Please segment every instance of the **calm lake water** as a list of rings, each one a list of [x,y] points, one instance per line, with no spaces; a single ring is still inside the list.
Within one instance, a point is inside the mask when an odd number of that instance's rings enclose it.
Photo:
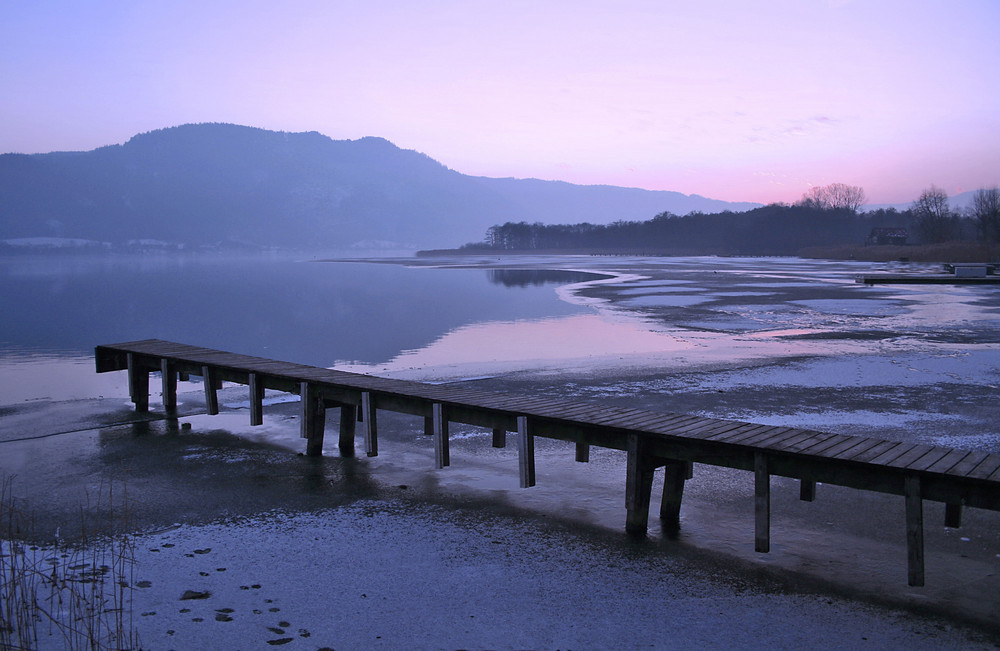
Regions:
[[[795,482],[774,478],[774,543],[768,556],[753,552],[753,480],[745,473],[700,466],[686,489],[681,536],[668,542],[652,517],[648,547],[622,547],[624,453],[594,449],[590,464],[575,463],[572,449],[544,439],[537,442],[538,487],[519,490],[514,447],[492,449],[489,431],[454,424],[451,467],[432,472],[433,448],[420,419],[390,414],[380,418],[380,456],[341,460],[331,436],[318,478],[303,470],[296,405],[267,404],[264,426],[249,427],[245,386],[226,387],[221,415],[206,416],[199,382],[181,383],[183,429],[162,420],[133,431],[125,373],[95,374],[92,355],[94,345],[154,337],[285,360],[428,381],[461,381],[485,390],[510,391],[992,451],[1000,450],[1000,290],[952,286],[863,287],[853,279],[878,265],[789,259],[517,257],[383,262],[325,262],[284,258],[126,257],[81,258],[54,256],[0,259],[0,472],[21,476],[27,493],[66,507],[127,460],[146,525],[155,527],[298,505],[313,492],[334,502],[359,490],[405,523],[413,505],[447,504],[413,530],[451,537],[454,523],[492,511],[549,527],[556,521],[575,539],[612,531],[611,544],[645,568],[681,549],[770,566],[907,603],[901,504],[893,497],[824,486],[816,503],[800,503]],[[993,621],[1000,546],[995,513],[971,510],[961,531],[927,524],[930,586],[915,597]],[[634,597],[634,586],[611,571],[577,581],[582,592],[608,582]],[[679,593],[704,595],[703,579],[685,572],[669,579],[695,583]],[[563,589],[569,572],[555,570],[544,585],[545,594]],[[571,566],[604,567],[608,553],[602,548]],[[476,521],[463,536],[481,543],[483,526]],[[719,582],[712,564],[703,573],[708,586]],[[721,592],[744,592],[740,578]],[[266,545],[254,559],[272,558],[274,549]],[[553,548],[564,549],[567,537],[552,536]],[[151,410],[160,411],[154,380]],[[173,628],[150,617],[148,627]],[[798,626],[802,610],[787,608]],[[942,517],[928,506],[928,523]],[[729,612],[713,621],[725,629]],[[752,620],[774,616],[765,607]]]
[[[339,361],[381,362],[404,350],[421,348],[449,330],[471,323],[499,320],[518,320],[579,313],[586,309],[560,301],[548,283],[569,282],[580,276],[551,272],[542,280],[515,275],[509,278],[494,271],[478,269],[431,270],[390,264],[324,263],[278,258],[151,257],[91,258],[27,257],[0,260],[0,300],[5,316],[0,322],[0,354],[88,354],[96,344],[151,338],[159,338],[328,367]]]

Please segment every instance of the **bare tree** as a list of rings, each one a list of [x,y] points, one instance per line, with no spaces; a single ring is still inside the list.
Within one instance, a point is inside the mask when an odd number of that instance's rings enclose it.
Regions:
[[[856,212],[867,200],[864,189],[859,186],[852,186],[841,183],[834,183],[826,186],[818,186],[811,188],[809,192],[803,195],[800,205],[810,205],[822,209],[842,209]]]
[[[931,243],[944,242],[954,238],[957,233],[958,222],[957,217],[950,209],[947,192],[933,185],[929,188],[924,190],[916,202],[911,206],[916,222],[916,226],[925,241]]]
[[[991,188],[979,189],[974,193],[972,204],[972,215],[976,220],[981,237],[987,242],[1000,242],[1000,187],[995,186]]]
[[[845,209],[856,213],[860,207],[866,203],[867,199],[864,189],[860,186],[853,186],[840,183],[834,183],[826,187],[830,198],[830,202],[833,208]]]

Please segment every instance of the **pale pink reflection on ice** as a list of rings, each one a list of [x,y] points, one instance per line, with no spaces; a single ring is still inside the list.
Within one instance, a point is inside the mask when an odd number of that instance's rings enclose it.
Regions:
[[[692,344],[666,333],[653,331],[639,320],[610,320],[597,315],[580,315],[532,321],[492,322],[463,326],[446,334],[424,348],[404,352],[386,364],[372,365],[379,370],[398,370],[407,368],[484,363],[489,364],[509,362],[548,361],[649,353],[677,352],[691,348]],[[351,366],[352,370],[371,370]],[[337,366],[346,370],[350,367]]]

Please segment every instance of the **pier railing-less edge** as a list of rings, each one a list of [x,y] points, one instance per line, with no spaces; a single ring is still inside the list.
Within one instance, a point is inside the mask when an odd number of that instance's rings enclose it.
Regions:
[[[691,478],[693,462],[753,471],[755,492],[755,550],[766,554],[770,545],[770,476],[777,475],[800,480],[800,499],[814,501],[817,482],[904,496],[909,585],[924,585],[923,500],[945,502],[945,527],[959,527],[964,506],[1000,511],[1000,455],[995,454],[687,415],[482,391],[357,374],[157,340],[148,340],[95,347],[96,372],[127,370],[130,395],[137,411],[149,411],[149,374],[159,372],[164,407],[170,414],[176,409],[178,376],[199,375],[203,379],[207,413],[218,414],[217,390],[227,381],[249,387],[251,426],[263,423],[263,392],[269,388],[301,396],[301,433],[308,455],[322,455],[327,409],[340,408],[338,448],[343,456],[354,455],[356,427],[361,426],[366,455],[378,455],[377,411],[384,410],[424,417],[425,431],[434,437],[435,467],[449,466],[449,422],[491,428],[493,447],[505,447],[508,432],[516,433],[520,487],[535,486],[534,437],[539,436],[576,442],[576,460],[588,462],[590,445],[627,451],[626,490],[626,530],[631,534],[646,535],[654,470],[663,467],[665,473],[660,515],[666,528],[677,528],[685,481]]]

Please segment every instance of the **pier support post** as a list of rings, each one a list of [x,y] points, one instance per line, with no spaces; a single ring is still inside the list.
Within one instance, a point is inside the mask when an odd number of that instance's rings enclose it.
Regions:
[[[962,505],[957,503],[946,503],[945,508],[945,527],[952,528],[957,528],[961,527],[962,513]]]
[[[647,534],[649,511],[654,469],[646,458],[644,441],[638,434],[629,434],[627,442],[626,508],[626,531],[629,535],[638,536],[643,536]]]
[[[755,551],[763,553],[769,552],[770,522],[770,479],[766,456],[761,453],[755,453],[754,458],[755,486]]]
[[[433,416],[424,416],[424,435],[429,437],[434,435],[434,423]]]
[[[216,379],[216,372],[209,366],[202,366],[202,372],[206,407],[208,415],[217,415],[219,412]]]
[[[668,460],[664,467],[664,483],[661,501],[660,516],[664,527],[675,532],[679,527],[679,516],[685,482],[689,467],[689,462],[673,460]]]
[[[505,428],[493,428],[492,433],[492,447],[497,448],[506,448],[506,435],[507,433]]]
[[[908,585],[917,587],[924,585],[924,552],[923,529],[923,515],[920,479],[918,475],[909,475],[904,478],[904,489],[906,520],[908,571]]]
[[[306,456],[322,456],[322,450],[325,432],[326,406],[320,395],[317,387],[307,382],[300,382],[301,412],[301,437],[307,439]]]
[[[800,480],[800,501],[812,502],[815,500],[816,490],[816,483],[817,482],[805,479]]]
[[[357,417],[357,407],[352,404],[340,404],[339,446],[339,450],[342,457],[353,457],[355,454],[355,437]]]
[[[160,363],[161,369],[162,402],[165,410],[172,412],[176,410],[177,404],[177,374],[169,360],[163,358]]]
[[[250,426],[258,426],[263,424],[263,402],[264,388],[261,379],[257,373],[249,373],[249,389],[250,411]]]
[[[590,445],[586,443],[582,443],[578,442],[576,445],[575,460],[578,462],[585,463],[589,462],[590,454]]]
[[[535,485],[534,437],[529,420],[526,416],[517,416],[517,432],[520,488],[524,488],[531,487]]]
[[[361,393],[362,400],[361,407],[365,446],[365,452],[368,457],[378,456],[377,426],[375,402],[370,392],[365,391]]]
[[[449,436],[449,431],[447,414],[447,410],[443,404],[439,403],[433,403],[432,408],[432,415],[434,439],[435,458],[436,468],[440,469],[450,465]]]
[[[148,412],[149,406],[149,370],[146,368],[139,368],[138,361],[133,353],[127,353],[128,380],[130,396],[131,400],[135,406],[136,412]]]

